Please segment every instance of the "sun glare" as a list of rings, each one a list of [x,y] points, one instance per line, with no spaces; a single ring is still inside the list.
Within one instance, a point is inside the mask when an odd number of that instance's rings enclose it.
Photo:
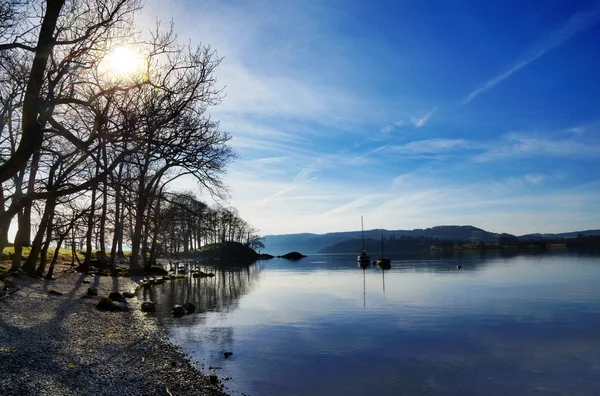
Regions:
[[[102,63],[102,67],[103,72],[108,74],[111,78],[115,78],[119,79],[127,77],[134,77],[143,73],[144,65],[144,61],[141,55],[130,48],[121,46],[112,50],[105,58]]]

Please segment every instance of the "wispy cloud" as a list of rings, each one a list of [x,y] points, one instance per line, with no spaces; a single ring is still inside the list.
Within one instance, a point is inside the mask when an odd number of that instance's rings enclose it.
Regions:
[[[364,158],[369,156],[374,153],[381,151],[391,146],[395,141],[378,147],[365,153],[354,158],[350,161],[350,163],[354,163]]]
[[[391,149],[396,152],[406,154],[430,154],[445,153],[458,150],[468,150],[481,149],[483,144],[463,139],[427,139],[425,140],[414,141],[403,145],[395,146]]]
[[[312,180],[320,176],[320,171],[317,167],[318,161],[314,164],[304,168],[294,177],[293,182],[295,184],[305,183],[306,182]]]
[[[505,136],[504,140],[494,145],[494,147],[481,154],[474,157],[474,162],[486,162],[508,158],[540,156],[578,159],[585,158],[596,158],[600,157],[600,145],[594,143],[572,139],[550,139],[518,134],[510,134]]]
[[[505,71],[485,82],[462,100],[461,105],[465,105],[469,103],[479,95],[489,90],[521,69],[542,56],[546,53],[561,46],[581,32],[595,26],[600,20],[600,7],[598,3],[591,9],[576,13],[570,17],[562,27],[551,34],[539,45],[534,47],[529,51],[529,55]]]
[[[416,128],[420,128],[423,127],[430,117],[436,112],[437,108],[438,107],[433,107],[426,115],[420,118],[413,117],[411,121]]]
[[[379,130],[384,134],[388,134],[394,131],[395,130],[395,126],[393,125],[387,125],[383,127]]]
[[[520,176],[511,176],[504,180],[488,183],[488,191],[497,196],[502,196],[515,193],[515,191],[529,189],[537,187],[541,187],[544,182],[554,180],[558,180],[560,176],[553,176],[542,174],[527,174]]]

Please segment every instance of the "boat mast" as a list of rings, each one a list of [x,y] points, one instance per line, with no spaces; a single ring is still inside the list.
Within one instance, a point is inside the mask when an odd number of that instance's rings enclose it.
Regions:
[[[364,241],[364,228],[363,221],[363,217],[361,214],[361,225],[362,241],[362,248],[363,252],[365,250]]]
[[[384,237],[382,232],[381,237],[381,257],[384,258]]]

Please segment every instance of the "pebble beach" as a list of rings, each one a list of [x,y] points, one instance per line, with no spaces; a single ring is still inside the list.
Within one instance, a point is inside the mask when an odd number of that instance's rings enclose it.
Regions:
[[[142,278],[95,276],[90,277],[64,268],[56,273],[56,280],[51,281],[20,276],[8,277],[19,290],[0,300],[0,394],[5,395],[224,395],[219,384],[213,385],[207,376],[191,363],[179,348],[170,343],[166,334],[152,314],[143,313],[140,308],[142,302],[136,297],[128,299],[129,312],[101,312],[94,307],[99,298],[84,298],[89,287],[97,287],[100,296],[106,296],[112,291],[135,292]]]

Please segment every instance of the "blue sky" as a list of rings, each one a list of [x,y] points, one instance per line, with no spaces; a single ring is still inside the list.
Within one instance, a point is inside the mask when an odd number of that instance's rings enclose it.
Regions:
[[[173,19],[181,40],[212,45],[224,59],[216,74],[227,95],[222,104],[210,111],[233,136],[231,143],[241,158],[231,165],[225,180],[231,189],[230,204],[263,234],[359,230],[361,214],[365,216],[365,228],[412,229],[447,224],[471,224],[491,231],[521,234],[532,232],[555,232],[600,228],[600,2],[547,0],[529,1],[363,1],[353,0],[241,1],[148,0],[143,15],[144,20]]]

